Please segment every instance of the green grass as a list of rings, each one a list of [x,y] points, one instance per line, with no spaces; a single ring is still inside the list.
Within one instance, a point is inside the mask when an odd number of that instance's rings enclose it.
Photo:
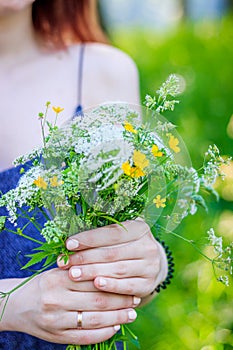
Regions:
[[[213,22],[202,22],[194,24],[184,23],[171,33],[161,35],[136,28],[130,31],[115,32],[111,34],[114,44],[131,55],[136,62],[140,71],[141,94],[143,100],[146,93],[152,94],[171,73],[181,74],[186,80],[186,90],[180,97],[180,103],[177,107],[175,112],[164,115],[177,126],[177,130],[183,138],[189,150],[195,168],[201,167],[203,155],[209,144],[215,143],[220,149],[222,154],[233,155],[233,141],[228,135],[226,129],[233,111],[233,29],[231,16],[221,20]],[[149,305],[139,312],[139,316],[134,325],[134,330],[139,335],[142,350],[228,350],[233,349],[233,291],[232,284],[228,288],[216,281],[210,263],[206,261],[188,244],[169,235],[166,240],[174,254],[176,266],[175,276],[171,285],[164,291]],[[178,230],[180,234],[203,245],[203,238],[208,227],[214,227],[218,233],[224,236],[226,241],[232,240],[233,214],[233,198],[227,189],[228,196],[223,196],[219,202],[214,202],[214,198],[208,198],[210,209],[208,214],[201,209],[198,214],[185,220]],[[233,189],[233,176],[220,186],[222,193],[227,183]]]

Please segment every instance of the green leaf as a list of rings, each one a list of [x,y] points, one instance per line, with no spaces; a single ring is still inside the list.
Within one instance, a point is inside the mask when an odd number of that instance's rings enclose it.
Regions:
[[[147,182],[144,184],[143,185],[137,193],[139,196],[147,192],[148,190],[148,182]]]
[[[26,255],[26,257],[30,257],[31,258],[26,265],[25,265],[21,268],[22,270],[27,269],[27,268],[32,266],[40,262],[46,258],[47,257],[47,253],[43,251],[41,252],[40,252],[32,254]]]
[[[140,349],[140,344],[137,336],[132,332],[128,326],[124,325],[124,328],[128,338],[130,341],[132,343],[138,348]]]
[[[57,259],[56,260],[56,256],[53,255],[55,254],[48,256],[45,261],[43,265],[44,266],[51,265],[49,264],[56,263]]]
[[[103,218],[108,220],[117,224],[127,231],[126,227],[120,222],[117,220],[107,215],[102,215],[101,212],[99,216]]]

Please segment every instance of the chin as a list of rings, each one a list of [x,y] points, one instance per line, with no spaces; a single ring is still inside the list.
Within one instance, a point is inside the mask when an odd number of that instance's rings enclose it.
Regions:
[[[33,0],[0,0],[0,16],[3,16],[15,13],[16,12],[20,11],[29,6],[35,1]]]

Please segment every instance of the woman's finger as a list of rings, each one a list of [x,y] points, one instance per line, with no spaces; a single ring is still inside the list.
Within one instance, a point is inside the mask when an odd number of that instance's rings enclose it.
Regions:
[[[103,277],[101,276],[102,277],[97,277],[94,281],[95,286],[100,290],[107,292],[114,293],[116,293],[124,295],[136,295],[142,298],[151,293],[151,291],[157,286],[154,284],[154,280],[153,278],[149,279],[141,278],[131,278],[119,279]]]
[[[102,227],[79,233],[67,239],[66,246],[68,250],[75,251],[89,248],[100,247],[115,245],[125,243],[134,240],[138,239],[150,231],[149,227],[144,221],[138,220],[131,221],[122,222],[122,226],[115,224],[110,225]]]
[[[68,261],[65,263],[61,255],[58,259],[57,263],[60,268],[66,269],[74,265],[83,265],[87,264],[111,262],[126,260],[144,258],[144,251],[138,241],[131,241],[133,242],[123,244],[105,247],[92,248],[80,251],[70,255]]]
[[[77,311],[63,312],[62,317],[58,315],[54,323],[56,324],[56,328],[65,330],[66,329],[77,329],[75,328],[84,329],[95,329],[108,327],[116,325],[124,324],[132,322],[136,319],[137,315],[136,311],[132,308],[126,308],[128,309],[105,311],[101,311],[97,312],[91,311]]]
[[[145,263],[146,262],[142,260],[138,260],[127,260],[105,264],[105,263],[74,266],[70,267],[69,274],[70,278],[74,281],[85,281],[94,280],[98,276],[103,276],[117,278],[123,278],[136,277],[141,276],[150,277],[151,271],[151,267]]]
[[[44,328],[40,334],[40,338],[50,342],[61,344],[75,344],[86,345],[103,342],[110,338],[120,329],[120,325],[115,325],[115,326],[93,329],[83,330],[85,329],[66,329],[62,331],[58,331],[55,333],[49,333]]]
[[[89,311],[104,311],[117,310],[136,307],[140,302],[140,298],[133,296],[122,295],[99,291],[95,292],[86,292],[84,295],[83,292],[69,291],[69,293],[66,293],[66,296],[62,302],[62,306],[60,306],[60,301],[48,301],[51,303],[46,307],[50,309],[48,310],[59,308],[61,310],[74,311],[72,310]]]

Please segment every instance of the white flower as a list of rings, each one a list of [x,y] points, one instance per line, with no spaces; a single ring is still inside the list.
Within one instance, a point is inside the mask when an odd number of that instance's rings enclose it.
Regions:
[[[216,253],[220,254],[220,256],[221,256],[223,252],[222,241],[222,237],[218,237],[216,236],[213,228],[210,228],[207,232],[208,238],[212,246],[213,246]]]
[[[105,146],[109,143],[115,142],[113,141],[116,140],[122,140],[123,142],[123,133],[124,129],[121,125],[112,123],[110,124],[106,124],[102,125],[98,128],[91,128],[88,132],[88,137],[84,137],[84,138],[81,137],[76,140],[75,139],[74,148],[76,153],[81,153],[87,156],[92,153],[95,148],[99,146],[104,144]]]

